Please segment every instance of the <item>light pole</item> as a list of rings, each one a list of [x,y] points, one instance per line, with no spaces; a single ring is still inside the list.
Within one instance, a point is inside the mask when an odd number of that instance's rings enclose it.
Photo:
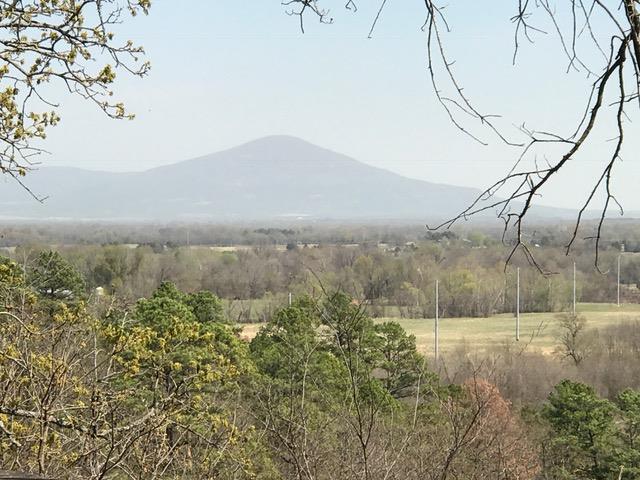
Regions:
[[[520,269],[518,266],[517,271],[517,282],[516,289],[517,287],[516,298],[516,341],[520,341]]]
[[[434,341],[435,363],[437,367],[439,358],[439,283],[437,279],[435,282],[435,307],[434,330]]]
[[[573,303],[572,312],[575,317],[576,313],[576,263],[574,260],[573,265]]]
[[[620,307],[620,273],[621,255],[619,254],[617,258],[617,306]]]

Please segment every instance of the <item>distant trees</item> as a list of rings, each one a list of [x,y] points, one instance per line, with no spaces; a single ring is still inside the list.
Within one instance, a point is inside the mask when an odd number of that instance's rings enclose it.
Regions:
[[[53,288],[57,295],[86,295],[100,286],[109,294],[132,301],[150,295],[166,280],[189,292],[207,291],[224,300],[210,305],[204,292],[197,301],[202,309],[213,308],[209,314],[219,319],[221,307],[232,319],[242,322],[267,320],[289,295],[320,294],[323,285],[331,290],[341,290],[364,302],[370,314],[377,317],[423,318],[432,316],[434,311],[434,282],[440,280],[440,310],[443,317],[473,316],[478,317],[513,311],[515,303],[515,270],[504,271],[503,259],[506,249],[499,245],[477,248],[468,246],[463,242],[446,245],[431,241],[423,241],[407,247],[367,246],[320,246],[287,250],[283,247],[260,247],[218,251],[203,247],[186,247],[168,248],[155,252],[149,246],[99,245],[83,245],[60,247],[53,251],[36,247],[20,247],[9,254],[29,271],[29,280],[46,288]],[[521,312],[561,311],[567,308],[571,298],[571,265],[559,248],[546,247],[540,251],[559,274],[545,279],[534,269],[521,264]],[[578,300],[586,302],[610,302],[616,298],[615,254],[607,253],[607,257],[614,265],[607,276],[594,273],[588,261],[578,263]],[[640,294],[634,284],[622,289],[623,301]],[[87,281],[78,283],[76,271]]]

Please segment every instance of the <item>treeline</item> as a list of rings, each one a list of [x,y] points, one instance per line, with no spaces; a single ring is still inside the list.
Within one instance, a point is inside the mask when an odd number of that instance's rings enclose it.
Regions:
[[[0,247],[16,247],[22,245],[115,245],[119,244],[146,245],[156,249],[198,245],[207,246],[246,246],[259,247],[281,245],[317,245],[376,245],[382,243],[391,247],[402,246],[409,242],[434,241],[460,241],[469,246],[485,246],[512,241],[508,235],[504,240],[500,224],[486,218],[455,225],[452,229],[431,231],[422,224],[392,223],[372,223],[368,224],[320,222],[295,223],[247,224],[174,223],[168,224],[96,222],[3,222],[0,238]],[[606,220],[600,248],[619,250],[623,243],[627,252],[640,252],[640,220]],[[570,240],[574,227],[574,223],[563,221],[540,221],[524,233],[524,241],[532,247],[564,247]],[[594,236],[597,231],[597,223],[588,219],[583,221],[576,243],[577,249],[590,249],[593,258]]]
[[[563,247],[535,247],[536,257],[553,275],[546,277],[519,256],[504,270],[509,247],[476,233],[464,239],[444,236],[394,247],[386,245],[323,245],[280,248],[272,246],[239,248],[227,250],[198,246],[154,249],[150,246],[108,245],[59,246],[54,250],[82,273],[87,293],[100,286],[106,293],[131,300],[149,296],[163,281],[171,281],[187,293],[206,289],[224,300],[229,314],[239,321],[268,320],[276,307],[284,305],[290,292],[295,297],[309,292],[313,294],[326,290],[342,290],[367,305],[369,314],[378,317],[432,317],[434,309],[434,283],[437,278],[440,284],[440,309],[443,317],[484,316],[513,311],[515,303],[515,268],[521,268],[521,311],[526,312],[564,311],[572,300],[573,261],[577,261],[577,299],[582,302],[615,302],[617,297],[617,251],[612,249],[600,253],[601,274],[594,268],[592,252],[587,245],[578,248],[575,257],[566,257]],[[628,252],[621,257],[622,301],[640,301],[640,257]],[[26,268],[34,262],[44,247],[34,246],[5,250],[7,256]]]
[[[474,479],[499,480],[639,478],[640,470],[639,434],[640,392],[621,385],[605,399],[592,387],[575,380],[565,380],[532,397],[544,400],[519,402],[517,407],[507,400],[494,381],[509,369],[489,367],[484,360],[454,381],[440,376],[417,350],[415,340],[395,322],[375,324],[358,302],[341,292],[299,297],[289,306],[278,310],[250,343],[243,341],[223,313],[221,301],[209,292],[184,292],[164,281],[149,297],[130,304],[113,297],[85,298],[82,275],[58,254],[44,252],[26,269],[7,259],[0,260],[0,300],[4,304],[0,326],[0,468],[37,472],[49,477],[71,479],[366,479]],[[563,345],[568,348],[582,348],[583,343]],[[524,351],[512,354],[511,359],[522,358]],[[459,364],[468,368],[473,358]]]
[[[329,222],[317,224],[312,223],[293,226],[288,224],[276,225],[240,224],[172,223],[168,225],[144,223],[140,224],[128,223],[123,224],[91,222],[78,223],[53,222],[3,224],[0,246],[11,247],[28,244],[64,245],[85,244],[136,244],[152,246],[156,248],[195,245],[243,245],[252,246],[285,245],[289,243],[311,244],[324,243],[338,244],[371,243],[381,242],[396,245],[418,240],[424,237],[425,229],[423,225],[407,225],[402,223],[395,225],[334,224]]]

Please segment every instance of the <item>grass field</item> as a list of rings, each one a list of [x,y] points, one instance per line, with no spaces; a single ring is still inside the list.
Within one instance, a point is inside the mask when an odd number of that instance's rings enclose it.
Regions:
[[[465,343],[472,351],[482,351],[515,340],[515,317],[511,314],[504,314],[486,318],[448,318],[440,319],[440,352],[450,351]],[[531,313],[521,315],[520,328],[520,343],[530,343],[530,347],[550,354],[556,346],[559,332],[557,313]],[[592,329],[632,320],[640,320],[640,305],[623,305],[618,307],[614,304],[578,304],[577,311],[587,319],[587,328]],[[419,350],[428,354],[433,353],[434,333],[434,319],[417,319],[383,318],[375,322],[395,321],[401,324],[408,333],[415,335]],[[242,335],[246,338],[253,338],[262,324],[244,324]]]

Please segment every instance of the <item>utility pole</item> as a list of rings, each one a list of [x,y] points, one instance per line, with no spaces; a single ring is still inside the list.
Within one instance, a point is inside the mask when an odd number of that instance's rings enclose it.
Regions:
[[[621,255],[619,254],[617,258],[617,306],[620,307],[620,273]]]
[[[439,287],[439,283],[436,279],[435,286],[435,311],[434,334],[434,340],[435,362],[436,366],[438,365],[439,357],[439,293],[438,289]]]
[[[576,313],[576,263],[574,260],[573,265],[573,303],[572,312],[575,317]]]
[[[517,290],[516,295],[516,341],[520,341],[520,269],[518,266],[517,271],[517,282],[516,288]]]

